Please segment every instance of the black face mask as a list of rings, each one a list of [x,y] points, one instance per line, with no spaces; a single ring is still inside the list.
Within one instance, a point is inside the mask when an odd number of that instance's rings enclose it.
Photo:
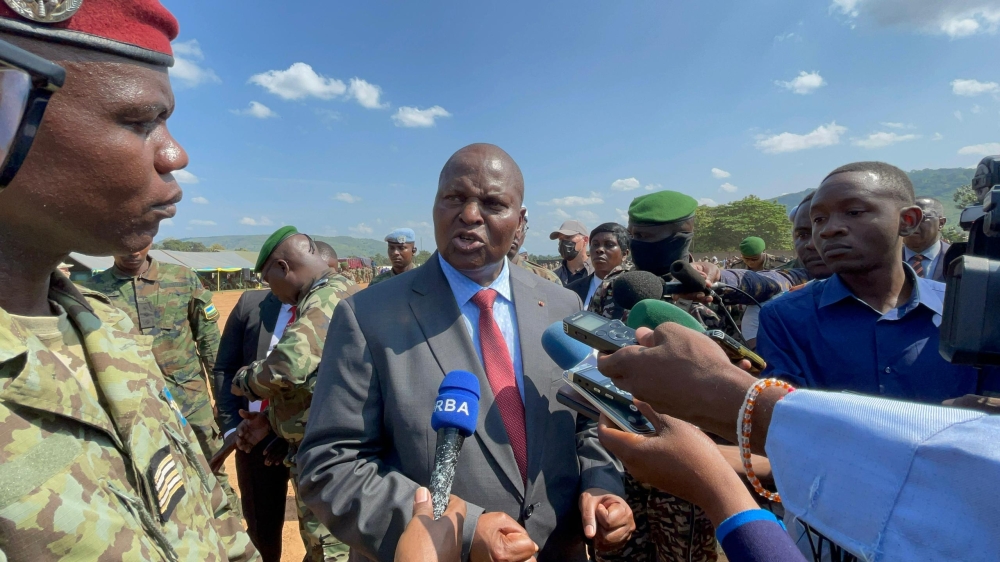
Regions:
[[[564,240],[559,242],[558,250],[561,257],[570,262],[578,256],[579,252],[576,248],[576,242],[569,240]]]
[[[671,264],[688,256],[693,233],[687,232],[679,232],[657,242],[648,242],[632,240],[630,245],[632,260],[638,270],[647,271],[659,276],[665,275],[669,272]]]

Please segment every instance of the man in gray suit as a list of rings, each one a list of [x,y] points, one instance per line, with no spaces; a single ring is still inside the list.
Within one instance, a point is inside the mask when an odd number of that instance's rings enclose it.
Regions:
[[[947,220],[944,215],[943,205],[938,200],[927,197],[918,197],[915,204],[923,210],[923,219],[918,228],[913,234],[904,238],[903,259],[914,269],[918,276],[936,281],[943,282],[945,273],[945,261],[944,257],[950,245],[941,239],[941,231]]]
[[[459,460],[452,492],[469,504],[463,528],[463,560],[524,560],[531,557],[535,546],[522,538],[525,531],[538,547],[538,560],[586,561],[585,537],[594,539],[597,550],[616,548],[626,540],[635,527],[619,474],[609,454],[597,443],[595,427],[555,401],[562,384],[561,371],[544,353],[539,338],[546,327],[581,308],[577,295],[508,263],[505,256],[523,219],[523,178],[515,162],[494,145],[474,144],[457,151],[442,169],[433,210],[437,251],[426,264],[343,300],[335,311],[315,388],[314,405],[298,455],[301,495],[320,520],[352,549],[351,560],[392,560],[398,539],[410,517],[416,487],[428,484],[433,466],[436,436],[429,422],[443,375],[458,368],[478,375],[482,393],[478,429],[466,442]]]

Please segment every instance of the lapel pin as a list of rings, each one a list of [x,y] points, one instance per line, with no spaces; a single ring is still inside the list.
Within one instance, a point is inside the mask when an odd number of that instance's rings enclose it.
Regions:
[[[538,301],[538,304],[540,307],[544,307],[544,302],[542,301]]]

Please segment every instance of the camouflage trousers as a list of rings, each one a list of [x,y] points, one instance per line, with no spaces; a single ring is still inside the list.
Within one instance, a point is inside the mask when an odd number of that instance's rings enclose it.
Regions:
[[[643,485],[626,472],[623,476],[628,503],[633,511],[636,529],[629,541],[621,548],[610,552],[597,553],[596,559],[600,562],[715,562],[718,558],[714,527],[700,508],[681,499]]]
[[[199,442],[203,454],[209,459],[222,448],[222,440],[221,433],[215,421],[214,412],[205,379],[200,377],[184,382],[178,383],[170,377],[166,377],[166,383],[177,404],[185,418],[191,426]],[[234,512],[238,517],[242,518],[242,506],[236,493],[230,485],[228,476],[223,465],[218,471],[214,473]]]
[[[306,552],[303,562],[346,562],[349,556],[350,548],[332,535],[329,531],[300,499],[298,491],[298,474],[296,466],[292,466],[290,470],[290,478],[294,492],[300,533]]]

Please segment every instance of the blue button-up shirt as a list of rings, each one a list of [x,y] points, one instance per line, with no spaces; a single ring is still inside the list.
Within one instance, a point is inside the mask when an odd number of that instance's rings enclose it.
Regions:
[[[481,363],[483,363],[483,356],[480,341],[479,319],[480,315],[479,307],[470,300],[479,291],[489,289],[497,291],[498,295],[493,306],[494,318],[506,343],[514,368],[516,381],[523,402],[524,396],[523,371],[519,341],[519,333],[507,259],[504,258],[503,267],[499,276],[488,287],[484,287],[467,277],[438,255],[440,265],[452,291]]]
[[[936,402],[976,392],[977,374],[973,367],[949,364],[939,353],[939,334],[945,285],[928,279],[917,278],[909,266],[904,265],[908,279],[915,283],[909,300],[900,306],[882,314],[855,296],[837,275],[825,280],[812,282],[800,290],[786,294],[764,305],[760,315],[757,351],[769,364],[763,375],[782,378],[798,386],[816,389],[841,390],[926,402]]]

